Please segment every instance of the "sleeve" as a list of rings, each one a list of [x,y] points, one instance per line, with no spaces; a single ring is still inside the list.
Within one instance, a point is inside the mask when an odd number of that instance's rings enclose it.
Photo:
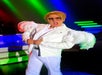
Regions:
[[[73,36],[72,37],[69,33],[68,35],[65,35],[62,40],[62,42],[42,42],[41,45],[52,48],[63,49],[68,49],[72,48],[75,44],[73,42],[74,39]]]
[[[79,44],[81,50],[82,49],[87,49],[87,50],[94,47],[95,43],[96,43],[96,39],[94,35],[91,33],[90,33],[83,31],[78,31],[72,30],[68,32],[68,34],[63,37],[62,42],[42,42],[41,45],[48,47],[55,48],[64,49],[68,49],[72,48],[75,44]]]
[[[73,31],[72,34],[74,38],[74,41],[72,41],[76,44],[79,44],[81,50],[82,49],[87,49],[87,50],[94,47],[95,43],[96,43],[96,39],[94,35],[91,33],[83,31]]]
[[[39,25],[38,24],[32,21],[21,21],[23,22],[19,22],[18,25],[18,29],[20,32],[24,32],[29,31],[30,32],[35,28]]]
[[[27,39],[30,39],[30,32],[24,32],[22,35],[22,37],[23,41],[27,42]]]
[[[33,34],[34,32],[34,31],[36,28],[38,24],[32,21],[23,21],[18,23],[18,28],[20,32],[23,32],[22,37],[23,41],[27,42],[27,39],[29,39],[32,32]]]

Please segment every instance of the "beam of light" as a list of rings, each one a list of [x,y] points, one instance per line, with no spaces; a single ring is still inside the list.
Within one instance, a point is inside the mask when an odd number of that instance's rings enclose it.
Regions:
[[[67,12],[65,11],[67,11],[62,1],[63,0],[51,0],[51,2],[53,6],[54,7],[61,11]]]
[[[79,26],[95,26],[99,23],[82,23],[80,24],[76,24]]]
[[[19,19],[24,20],[24,19],[17,9],[16,10],[16,6],[15,8],[13,4],[12,4],[10,0],[2,0],[6,5],[6,7],[7,5],[10,9]]]
[[[81,28],[85,28],[83,29],[88,32],[95,33],[95,34],[101,32],[102,32],[102,25],[99,25],[91,27],[87,26],[89,27],[83,26],[85,27],[82,26]]]
[[[0,16],[1,20],[3,20],[8,21],[9,19],[8,14],[7,14],[2,10],[0,10]]]
[[[94,23],[94,21],[76,21],[73,23],[78,24],[83,24],[86,23],[84,24],[88,23],[86,24],[90,23]]]
[[[94,22],[94,21],[75,21],[74,23],[78,25],[78,26],[85,27],[98,27],[101,26],[96,24],[99,24]]]
[[[46,8],[44,7],[40,1],[36,0],[27,0],[28,3],[29,1],[30,6],[37,10],[39,14],[40,12],[41,16],[43,16],[48,12]]]
[[[101,27],[97,27],[85,28],[85,30],[101,30],[102,32],[102,25]]]
[[[84,30],[92,33],[97,33],[102,32],[102,26],[100,27],[94,27],[88,28],[84,28]]]
[[[102,25],[98,25],[98,23],[96,23],[93,21],[75,21],[74,23],[81,27],[82,28],[84,28],[84,32],[85,31],[93,33],[98,33],[102,31]]]
[[[67,8],[64,2],[62,1],[64,0],[50,0],[54,10],[62,11],[66,13],[66,18],[65,22],[67,26],[74,29],[76,29],[80,28],[72,23],[75,21],[75,15],[74,17],[72,11],[70,11],[70,6],[69,8],[67,4]]]
[[[66,9],[64,2],[63,4],[62,0],[51,0],[51,3],[53,7],[53,10],[57,11],[55,10],[62,11],[66,14],[66,17],[68,15],[66,22],[67,21],[73,22],[71,21],[73,20],[71,15],[69,11],[68,9],[67,11],[68,6]]]
[[[96,34],[102,32],[102,31],[98,30],[85,30],[87,29],[83,30],[94,34]]]
[[[91,25],[89,26],[81,26],[81,28],[91,28],[96,27],[97,28],[98,27],[102,27],[102,25]]]

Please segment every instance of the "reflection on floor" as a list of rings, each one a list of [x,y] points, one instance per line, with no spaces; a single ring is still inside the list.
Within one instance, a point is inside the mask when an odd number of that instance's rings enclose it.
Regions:
[[[0,52],[0,65],[2,65],[14,63],[26,61],[28,60],[28,56],[27,55],[26,50],[20,50],[18,51],[5,52]]]

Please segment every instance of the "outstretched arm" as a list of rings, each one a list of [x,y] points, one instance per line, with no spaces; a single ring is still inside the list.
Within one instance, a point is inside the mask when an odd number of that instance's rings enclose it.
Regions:
[[[90,33],[83,31],[77,31],[73,30],[69,32],[68,33],[68,34],[63,37],[63,41],[61,42],[47,42],[49,41],[45,42],[43,41],[41,44],[44,46],[54,48],[67,49],[68,49],[72,48],[75,44],[79,44],[81,50],[82,49],[87,49],[87,50],[94,47],[95,43],[96,43],[96,39],[94,35],[91,33]],[[52,40],[53,40],[53,39],[52,38]]]
[[[79,44],[81,50],[82,49],[87,49],[87,50],[94,47],[95,43],[96,43],[96,39],[94,35],[91,33],[83,31],[72,31],[72,34],[74,38],[74,42],[75,44]]]

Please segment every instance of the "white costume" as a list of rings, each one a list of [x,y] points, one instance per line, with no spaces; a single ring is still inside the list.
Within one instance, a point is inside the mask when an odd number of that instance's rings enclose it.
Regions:
[[[79,44],[81,49],[88,49],[93,47],[95,43],[95,38],[93,34],[86,32],[82,31],[78,31],[70,29],[71,28],[66,27],[66,26],[64,23],[62,26],[51,29],[49,29],[50,24],[38,24],[32,21],[25,21],[20,24],[25,27],[21,27],[23,28],[25,32],[23,34],[23,40],[26,41],[32,36],[30,35],[33,35],[34,33],[34,35],[33,39],[36,40],[39,38],[43,38],[43,40],[39,46],[40,50],[40,56],[38,56],[38,50],[35,49],[35,46],[37,45],[31,45],[34,46],[30,48],[30,52],[32,48],[32,53],[29,60],[28,65],[27,72],[26,70],[26,75],[39,75],[42,65],[43,64],[47,67],[48,71],[48,75],[62,75],[60,71],[60,65],[61,57],[61,53],[63,49],[68,49],[72,48],[75,44]]]

